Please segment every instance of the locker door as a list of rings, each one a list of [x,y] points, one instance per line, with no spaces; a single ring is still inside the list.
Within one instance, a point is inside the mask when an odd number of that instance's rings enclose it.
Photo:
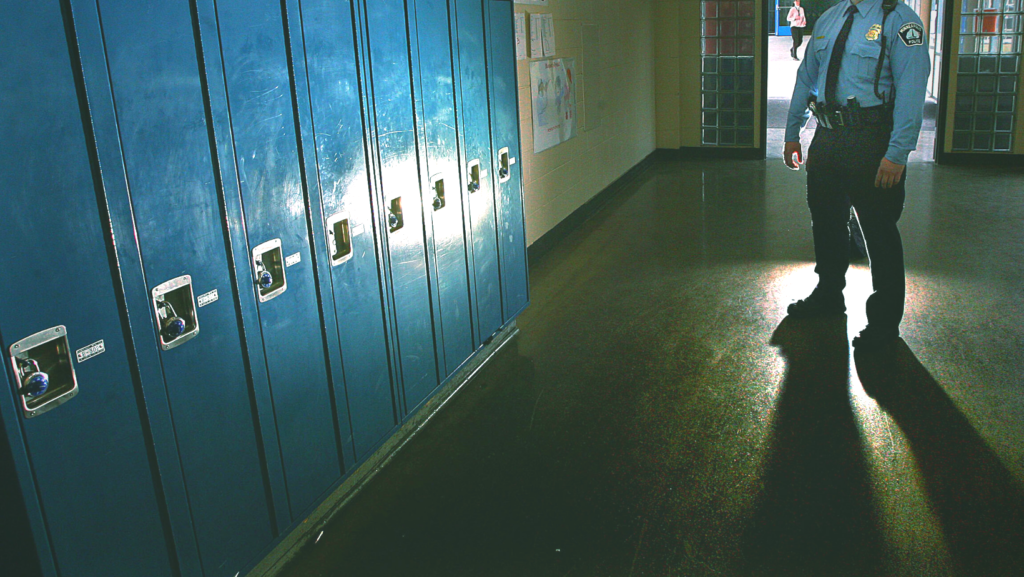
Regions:
[[[236,307],[239,296],[233,288],[223,216],[215,177],[189,1],[150,2],[142,6],[111,0],[100,0],[103,34],[125,174],[134,218],[134,230],[114,230],[115,236],[138,240],[148,290],[156,301],[161,291],[178,299],[177,315],[193,316],[199,330],[185,343],[162,335],[161,362],[201,565],[206,575],[231,575],[255,557],[274,535],[241,339]],[[190,279],[193,304],[182,294],[186,286],[171,287],[186,274]],[[150,316],[157,316],[155,303]]]
[[[479,344],[503,326],[495,217],[493,172],[489,169],[491,165],[490,127],[483,5],[480,0],[456,0],[457,38],[458,44],[460,92],[460,122],[463,138],[462,168],[469,198],[469,210],[475,303],[474,310]]]
[[[425,188],[424,209],[431,219],[433,244],[433,264],[439,301],[440,319],[439,337],[443,345],[439,357],[445,376],[451,375],[474,350],[464,223],[463,219],[464,185],[461,179],[454,104],[455,98],[447,0],[415,0],[415,9],[417,61],[417,104],[422,116],[420,158],[426,169],[420,177]]]
[[[493,148],[492,161],[497,183],[498,222],[504,309],[504,320],[508,322],[519,314],[529,303],[529,290],[521,176],[519,162],[519,137],[517,87],[512,3],[507,0],[488,0],[489,6],[490,39],[492,144]]]
[[[296,519],[341,476],[324,345],[306,217],[305,200],[299,158],[281,4],[275,0],[221,0],[216,3],[236,165],[251,258],[246,265],[252,268],[261,326],[292,517]],[[267,255],[260,267],[259,253]],[[269,272],[269,287],[263,278]]]
[[[0,377],[0,416],[15,459],[21,492],[3,493],[2,499],[24,500],[31,520],[31,531],[43,575],[101,576],[118,574],[170,575],[170,561],[133,381],[129,367],[84,129],[60,5],[55,1],[5,4],[0,45],[5,56],[0,66],[0,100],[5,112],[0,118],[0,137],[4,150],[0,158],[1,267],[8,281],[0,284],[0,332],[4,371]],[[24,531],[5,518],[6,530]],[[41,332],[36,345],[23,339]],[[19,391],[27,382],[36,389]]]
[[[425,240],[416,145],[416,127],[413,108],[407,23],[404,0],[376,0],[366,3],[366,13],[374,127],[378,168],[380,172],[390,271],[390,286],[394,303],[398,356],[404,392],[404,412],[408,412],[421,403],[438,384],[430,294],[425,257]]]
[[[305,0],[301,6],[316,157],[307,157],[307,163],[315,160],[328,237],[327,250],[330,262],[339,337],[344,358],[344,375],[357,460],[367,455],[397,424],[392,388],[382,292],[383,279],[380,273],[369,178],[363,124],[360,80],[358,76],[352,2],[343,0]]]

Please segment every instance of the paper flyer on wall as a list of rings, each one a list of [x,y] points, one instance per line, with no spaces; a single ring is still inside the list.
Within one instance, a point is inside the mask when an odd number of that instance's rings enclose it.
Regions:
[[[527,59],[527,43],[526,32],[525,13],[520,12],[515,14],[515,33],[516,55],[516,60],[522,60]]]
[[[538,153],[573,138],[576,134],[576,79],[574,59],[555,59],[531,62],[531,90],[533,113],[534,152]]]
[[[552,13],[543,15],[542,24],[543,25],[541,33],[543,48],[543,55],[546,57],[550,57],[555,55],[555,41],[554,22]]]
[[[544,14],[530,14],[530,24],[529,28],[530,44],[530,58],[543,58],[544,54],[542,37],[544,25],[543,20]]]

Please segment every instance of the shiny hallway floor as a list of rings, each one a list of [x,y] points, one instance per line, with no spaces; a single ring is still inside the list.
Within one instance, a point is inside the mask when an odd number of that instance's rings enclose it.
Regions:
[[[370,482],[284,573],[289,576],[632,576],[1022,575],[1024,567],[1024,171],[911,165],[903,230],[908,270],[908,304],[901,344],[888,354],[854,358],[848,340],[862,328],[870,280],[866,265],[850,269],[846,317],[796,322],[784,319],[787,303],[808,293],[815,281],[803,174],[787,171],[779,161],[659,162],[532,268],[532,304],[520,320],[521,334]]]

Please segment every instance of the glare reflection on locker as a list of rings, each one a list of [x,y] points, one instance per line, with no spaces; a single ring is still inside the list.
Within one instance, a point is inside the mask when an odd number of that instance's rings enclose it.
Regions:
[[[0,288],[0,323],[5,369],[0,385],[11,387],[0,408],[10,460],[17,468],[32,532],[45,575],[114,572],[199,576],[244,572],[340,480],[347,459],[365,460],[502,323],[501,284],[525,287],[525,250],[516,249],[515,228],[522,225],[516,122],[501,124],[487,105],[515,108],[514,65],[501,70],[508,92],[488,103],[488,84],[500,73],[486,69],[485,30],[490,6],[465,0],[383,0],[379,2],[183,0],[134,4],[69,0],[9,17],[23,26],[3,39],[18,62],[0,67],[8,100],[21,112],[0,122],[5,142],[18,147],[0,166],[15,193],[0,198],[14,225],[0,230],[5,245],[25,245],[25,254],[9,255],[10,268],[72,281]],[[513,233],[499,254],[495,226]],[[50,448],[75,451],[69,461]],[[508,320],[517,309],[514,300],[505,305]],[[69,470],[77,485],[63,491]]]
[[[470,222],[475,304],[474,310],[479,340],[485,340],[500,329],[503,324],[495,219],[494,184],[491,167],[490,121],[484,26],[484,13],[482,0],[455,0],[456,8],[460,95],[460,121],[463,137],[463,161],[465,170]]]
[[[343,358],[345,382],[357,459],[366,456],[396,425],[382,291],[383,280],[379,269],[373,210],[361,111],[361,98],[351,2],[342,0],[305,0],[302,4],[306,60],[316,152],[315,158],[323,209],[326,221],[337,322]]]
[[[373,96],[373,123],[381,188],[388,228],[387,241],[390,271],[389,286],[394,303],[395,328],[397,335],[397,351],[404,395],[404,412],[412,411],[436,388],[438,381],[431,302],[425,258],[423,212],[416,144],[405,3],[401,0],[376,0],[365,3],[368,40],[367,55],[371,71],[371,92]]]
[[[295,129],[284,27],[280,2],[269,0],[221,0],[216,3],[236,163],[249,246],[262,245],[266,250],[253,249],[252,267],[260,302],[259,314],[292,517],[297,518],[342,475],[339,457],[311,254]]]
[[[442,376],[448,376],[468,358],[474,349],[464,222],[464,191],[459,164],[458,139],[456,128],[453,68],[447,0],[415,0],[418,74],[416,84],[418,88],[417,105],[422,114],[423,137],[420,143],[420,158],[426,168],[424,174],[428,175],[425,208],[432,224],[432,269],[436,277],[440,315],[441,364],[444,369]]]

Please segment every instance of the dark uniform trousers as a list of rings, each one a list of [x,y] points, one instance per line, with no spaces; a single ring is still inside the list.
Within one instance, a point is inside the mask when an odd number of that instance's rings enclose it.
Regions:
[[[808,177],[807,198],[811,214],[819,288],[827,293],[841,292],[846,284],[845,276],[850,262],[850,245],[848,224],[850,205],[854,207],[860,222],[869,257],[874,292],[867,301],[868,325],[884,331],[897,331],[904,312],[905,280],[902,242],[897,223],[904,208],[906,171],[897,185],[887,189],[873,186],[880,162],[888,147],[892,126],[880,125],[828,129],[818,126],[808,151],[807,166]]]

